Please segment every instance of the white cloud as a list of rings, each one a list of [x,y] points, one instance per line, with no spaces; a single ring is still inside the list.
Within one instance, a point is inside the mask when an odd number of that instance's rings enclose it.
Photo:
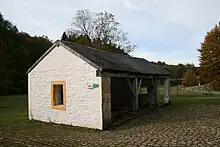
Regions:
[[[123,30],[127,32],[131,41],[139,46],[135,54],[143,55],[153,60],[163,60],[167,62],[191,62],[196,63],[198,52],[195,50],[198,48],[206,33],[213,25],[219,21],[220,8],[219,10],[220,0],[168,0],[164,1],[160,0],[79,0],[52,0],[1,0],[0,9],[4,16],[18,26],[20,30],[25,31],[33,35],[46,35],[51,39],[55,40],[60,38],[63,31],[69,27],[73,17],[78,9],[90,9],[96,12],[106,10],[116,15],[117,18],[121,24]],[[172,52],[172,58],[170,55],[168,52]],[[190,58],[188,54],[186,54],[190,52]]]
[[[216,23],[218,18],[217,14],[220,12],[219,8],[220,2],[219,0],[209,0],[211,1],[203,0],[168,0],[164,1],[158,0],[124,0],[124,3],[127,8],[131,10],[141,11],[145,11],[142,13],[145,13],[149,15],[153,15],[155,17],[159,19],[165,20],[169,22],[174,23],[181,24],[196,28],[203,26],[206,27],[208,23],[209,24],[212,23]]]
[[[132,10],[142,11],[146,10],[145,3],[143,0],[124,0],[124,3],[126,7]]]
[[[153,52],[141,51],[137,51],[133,53],[132,56],[147,59],[145,60],[157,62],[158,61],[164,61],[168,64],[176,65],[180,63],[184,64],[191,63],[192,63],[196,66],[200,65],[199,64],[198,58],[190,58],[184,59],[187,54],[187,53],[179,51],[167,52],[155,52],[151,51]]]

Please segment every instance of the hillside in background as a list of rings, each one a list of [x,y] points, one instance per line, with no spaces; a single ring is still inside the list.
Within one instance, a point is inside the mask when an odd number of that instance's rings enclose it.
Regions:
[[[9,21],[5,19],[4,18],[2,14],[0,12],[0,78],[1,76],[0,85],[0,95],[15,94],[22,93],[26,93],[27,89],[27,83],[26,85],[27,77],[26,72],[28,68],[32,64],[39,58],[52,43],[48,38],[44,36],[40,37],[35,36],[33,37],[29,35],[30,34],[24,32],[20,32],[15,25],[14,25]]]

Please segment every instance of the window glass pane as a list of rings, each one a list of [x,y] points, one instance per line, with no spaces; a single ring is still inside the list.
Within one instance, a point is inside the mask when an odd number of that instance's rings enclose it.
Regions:
[[[58,87],[58,94],[59,92],[58,97],[58,105],[63,105],[63,86],[61,85],[56,86]]]
[[[57,105],[63,105],[63,85],[55,85],[53,86],[54,90],[54,104]]]

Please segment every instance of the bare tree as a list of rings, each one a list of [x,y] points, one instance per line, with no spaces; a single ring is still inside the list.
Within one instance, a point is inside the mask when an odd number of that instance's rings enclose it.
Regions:
[[[87,10],[80,10],[77,12],[75,18],[74,16],[74,21],[72,22],[72,26],[74,26],[73,31],[75,31],[81,34],[86,35],[91,35],[92,25],[93,22],[92,17],[92,12],[86,9]]]
[[[131,43],[127,38],[127,34],[123,32],[120,28],[120,23],[116,20],[114,15],[108,12],[104,11],[105,12],[94,13],[87,9],[85,10],[78,10],[75,17],[73,19],[72,26],[70,30],[69,28],[68,34],[72,34],[83,35],[87,36],[89,40],[91,40],[94,46],[100,48],[101,48],[103,44],[111,44],[123,50],[127,53],[129,53],[135,50],[136,49],[136,45],[131,44]]]

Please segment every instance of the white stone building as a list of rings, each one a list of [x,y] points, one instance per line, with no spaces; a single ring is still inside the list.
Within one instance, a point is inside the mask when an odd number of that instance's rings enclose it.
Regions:
[[[72,43],[58,40],[40,57],[28,71],[28,101],[29,119],[33,119],[48,122],[98,129],[102,130],[110,125],[113,119],[113,109],[117,110],[118,106],[128,108],[127,110],[139,111],[140,103],[142,103],[138,95],[140,87],[145,83],[145,86],[148,86],[148,95],[147,102],[153,104],[157,103],[157,82],[159,78],[165,78],[165,103],[169,103],[169,73],[163,69],[143,59],[131,57],[127,55],[122,55],[115,53],[111,53]]]

